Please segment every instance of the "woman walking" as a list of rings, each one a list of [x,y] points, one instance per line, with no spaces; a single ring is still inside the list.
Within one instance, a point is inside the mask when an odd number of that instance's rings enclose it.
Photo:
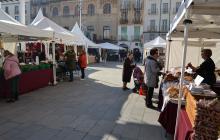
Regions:
[[[4,72],[4,76],[7,81],[9,81],[10,85],[10,89],[11,89],[9,97],[7,100],[7,102],[13,102],[17,100],[18,100],[19,89],[17,88],[19,87],[18,84],[19,76],[21,73],[21,71],[19,67],[19,61],[17,57],[7,50],[6,51],[5,49],[4,54],[5,59],[3,65]]]
[[[87,66],[87,61],[86,54],[84,50],[83,49],[79,57],[79,61],[78,59],[81,71],[81,79],[83,80],[85,77],[85,69]]]

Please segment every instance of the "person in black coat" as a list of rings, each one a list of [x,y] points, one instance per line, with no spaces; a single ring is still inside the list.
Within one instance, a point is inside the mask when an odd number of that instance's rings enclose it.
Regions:
[[[127,58],[125,60],[123,66],[122,80],[123,82],[123,90],[128,90],[129,88],[127,87],[127,83],[130,82],[132,73],[135,66],[136,65],[131,64],[133,63],[132,58],[133,60],[133,54],[131,53],[129,53]]]
[[[212,51],[209,49],[204,49],[201,51],[201,55],[204,60],[204,61],[199,67],[195,67],[190,63],[186,66],[189,67],[195,72],[196,72],[196,75],[199,75],[203,77],[204,78],[203,83],[205,83],[212,86],[212,85],[216,83],[215,68],[215,64],[211,58],[212,54]]]

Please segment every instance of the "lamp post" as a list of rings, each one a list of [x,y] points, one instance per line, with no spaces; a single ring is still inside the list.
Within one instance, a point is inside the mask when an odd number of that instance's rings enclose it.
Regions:
[[[79,5],[80,11],[80,29],[83,29],[81,28],[82,24],[82,0],[80,0],[80,5],[79,3],[80,7]]]

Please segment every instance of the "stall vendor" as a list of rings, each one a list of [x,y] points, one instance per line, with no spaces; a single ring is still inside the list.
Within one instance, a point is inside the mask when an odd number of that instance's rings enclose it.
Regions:
[[[196,75],[199,75],[203,77],[204,78],[203,83],[205,83],[211,85],[211,86],[216,83],[216,77],[214,71],[215,73],[215,64],[211,58],[212,54],[212,51],[209,49],[204,49],[201,51],[201,55],[204,60],[204,61],[199,67],[195,67],[190,63],[188,63],[187,67],[190,67],[195,73],[196,71]]]

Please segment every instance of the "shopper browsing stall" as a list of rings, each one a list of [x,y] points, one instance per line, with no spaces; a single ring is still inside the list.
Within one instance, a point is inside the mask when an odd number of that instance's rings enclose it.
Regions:
[[[196,71],[196,75],[199,75],[203,77],[204,78],[203,83],[205,83],[211,85],[211,86],[216,83],[216,77],[214,71],[215,73],[215,64],[213,60],[211,59],[212,53],[213,52],[209,49],[204,49],[201,51],[201,55],[204,60],[204,61],[199,67],[195,67],[190,63],[188,63],[187,67],[190,67],[195,73]]]
[[[11,89],[9,97],[7,101],[8,102],[13,102],[17,100],[18,100],[19,91],[18,86],[19,75],[21,74],[21,71],[19,67],[19,62],[17,57],[7,50],[5,50],[4,53],[5,61],[4,59],[3,66],[4,72],[4,76],[7,81],[9,81],[10,85],[10,89]]]
[[[158,49],[154,48],[150,50],[150,56],[147,57],[145,65],[146,75],[146,83],[148,87],[148,93],[146,97],[146,106],[150,108],[153,107],[152,100],[153,95],[154,91],[154,88],[157,88],[158,86],[160,70],[161,70],[161,66],[160,66],[158,61],[157,60],[159,57]]]
[[[72,82],[73,80],[73,70],[76,69],[76,55],[74,49],[73,51],[73,47],[72,49],[68,51],[65,53],[66,61],[66,65],[68,70],[70,74],[70,78],[69,81]]]
[[[132,53],[128,53],[128,57],[126,58],[124,63],[123,66],[122,80],[123,82],[123,90],[129,90],[128,86],[127,88],[127,83],[130,82],[132,73],[135,66],[136,65],[131,64],[133,63],[133,55]]]
[[[87,66],[87,61],[86,54],[84,50],[83,49],[79,57],[79,61],[78,59],[81,71],[81,79],[84,79],[85,77],[85,69]]]

